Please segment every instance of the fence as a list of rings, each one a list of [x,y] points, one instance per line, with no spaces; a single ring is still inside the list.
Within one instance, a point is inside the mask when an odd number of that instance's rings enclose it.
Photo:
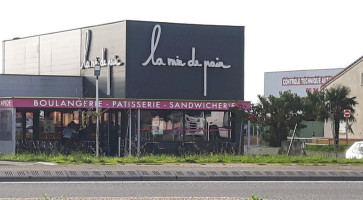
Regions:
[[[320,144],[333,145],[334,143],[334,139],[332,138],[327,138],[313,137],[312,139],[312,143],[316,144]],[[355,142],[357,141],[361,141],[363,139],[353,139],[339,138],[339,144],[344,145],[351,145]]]

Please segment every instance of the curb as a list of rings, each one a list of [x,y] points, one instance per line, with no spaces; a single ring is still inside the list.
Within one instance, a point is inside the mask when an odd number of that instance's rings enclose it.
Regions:
[[[39,181],[363,181],[363,171],[163,171],[159,170],[149,171],[140,170],[128,171],[42,171],[38,170],[36,171],[0,171],[0,182],[16,182]]]

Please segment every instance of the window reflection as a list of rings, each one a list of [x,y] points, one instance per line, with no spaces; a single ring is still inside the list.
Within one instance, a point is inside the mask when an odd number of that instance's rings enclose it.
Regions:
[[[20,112],[16,112],[16,140],[21,140],[23,136],[22,121],[22,113]]]
[[[206,119],[208,126],[208,141],[228,141],[231,137],[231,132],[229,124],[229,112],[216,111],[212,111],[208,117],[206,117]]]
[[[56,111],[52,111],[40,110],[39,117],[39,138],[40,140],[49,139],[60,139],[61,137],[61,113]]]
[[[183,112],[179,111],[165,111],[141,111],[141,123],[142,141],[182,141],[183,137]]]
[[[0,110],[0,140],[3,141],[11,141],[12,139],[12,111],[8,110]]]
[[[206,138],[207,133],[206,128],[206,121],[205,116],[203,111],[187,111],[185,114],[185,140],[188,141],[204,141]]]
[[[146,142],[176,141],[193,141],[197,142],[199,141],[203,142],[214,141],[229,141],[231,137],[231,133],[229,123],[229,112],[217,111],[180,111],[158,110],[141,111],[141,141]]]
[[[33,139],[33,112],[26,112],[26,139]]]

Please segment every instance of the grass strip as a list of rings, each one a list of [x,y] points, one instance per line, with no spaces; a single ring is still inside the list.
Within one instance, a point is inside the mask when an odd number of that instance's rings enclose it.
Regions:
[[[132,157],[128,156],[124,157],[113,157],[101,156],[97,157],[89,154],[75,153],[70,155],[54,154],[47,155],[45,154],[26,154],[4,155],[0,156],[0,160],[9,161],[34,162],[51,162],[61,164],[99,164],[103,165],[126,164],[169,164],[192,163],[204,164],[213,163],[224,163],[228,164],[245,163],[268,164],[335,164],[363,164],[363,159],[350,159],[338,158],[338,159],[321,156],[297,156],[275,155],[241,155],[221,154],[199,155],[180,156],[166,155],[150,155],[138,157]]]
[[[307,145],[304,150],[307,152],[315,152],[330,153],[334,153],[334,145]],[[348,145],[338,145],[338,152],[341,153],[345,152],[349,147]]]

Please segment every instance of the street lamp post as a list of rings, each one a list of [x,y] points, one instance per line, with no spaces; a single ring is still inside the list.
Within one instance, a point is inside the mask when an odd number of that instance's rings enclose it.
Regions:
[[[98,158],[99,154],[99,93],[98,82],[98,78],[100,75],[101,68],[99,60],[99,59],[97,56],[94,68],[94,76],[96,76],[96,103],[95,101],[96,107],[96,127],[96,155]]]

